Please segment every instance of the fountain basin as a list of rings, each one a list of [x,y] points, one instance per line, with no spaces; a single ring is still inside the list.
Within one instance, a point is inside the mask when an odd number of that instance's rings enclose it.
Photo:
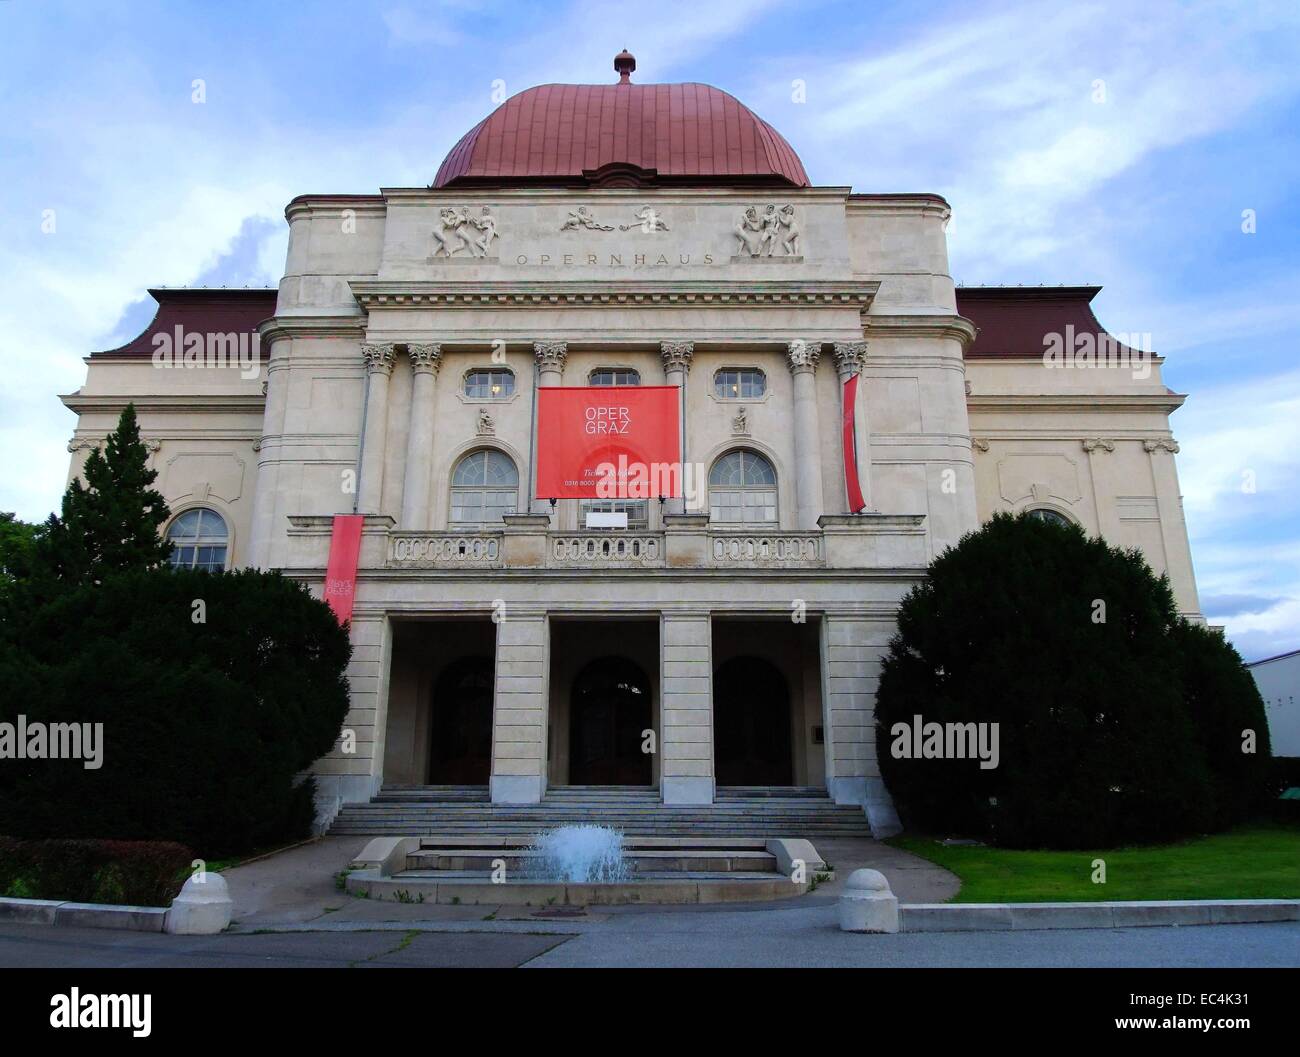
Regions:
[[[463,835],[445,838],[433,836],[373,839],[356,859],[345,885],[350,893],[376,899],[411,903],[528,906],[591,906],[633,904],[680,904],[767,901],[805,894],[814,875],[825,873],[825,865],[808,842],[782,839],[623,838],[627,880],[585,884],[529,877],[537,853],[533,837],[467,838]],[[793,858],[806,862],[804,880],[796,883],[786,871]],[[494,884],[491,877],[503,875],[498,864],[504,864],[504,882]]]

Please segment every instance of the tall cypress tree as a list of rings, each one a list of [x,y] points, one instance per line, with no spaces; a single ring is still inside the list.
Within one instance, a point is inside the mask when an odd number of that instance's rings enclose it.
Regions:
[[[128,404],[103,448],[92,451],[85,464],[82,479],[74,479],[63,496],[61,516],[52,515],[46,523],[37,547],[42,571],[65,583],[99,582],[112,572],[157,568],[168,563],[173,546],[159,535],[159,528],[170,516],[163,495],[151,487],[158,473],[147,466],[148,452],[141,439],[134,404]]]

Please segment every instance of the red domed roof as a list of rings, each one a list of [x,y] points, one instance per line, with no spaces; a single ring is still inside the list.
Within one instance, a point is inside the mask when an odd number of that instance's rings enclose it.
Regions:
[[[704,83],[635,84],[624,82],[605,85],[551,84],[530,88],[508,99],[460,140],[443,161],[432,187],[603,186],[641,186],[645,185],[806,187],[810,184],[800,159],[783,137],[730,94]]]

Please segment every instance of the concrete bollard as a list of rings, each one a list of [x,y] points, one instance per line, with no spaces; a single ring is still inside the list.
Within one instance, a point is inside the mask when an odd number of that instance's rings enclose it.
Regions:
[[[202,875],[191,876],[185,883],[180,894],[176,897],[166,915],[165,931],[172,934],[205,935],[220,933],[231,923],[233,907],[225,879],[220,874],[208,872]]]
[[[854,871],[848,878],[838,903],[838,917],[841,930],[857,932],[897,933],[899,929],[898,901],[891,891],[888,881],[881,872],[871,869],[860,869]]]

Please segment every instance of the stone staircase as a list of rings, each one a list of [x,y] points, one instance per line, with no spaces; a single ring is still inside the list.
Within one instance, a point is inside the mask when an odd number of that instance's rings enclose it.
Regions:
[[[329,831],[331,835],[384,836],[440,836],[524,837],[565,824],[599,823],[620,829],[628,836],[675,838],[785,838],[871,837],[868,821],[861,807],[835,804],[823,789],[800,787],[721,787],[713,805],[686,806],[662,804],[658,790],[646,787],[581,786],[551,787],[540,804],[490,804],[487,787],[413,786],[386,786],[369,803],[344,805]]]

